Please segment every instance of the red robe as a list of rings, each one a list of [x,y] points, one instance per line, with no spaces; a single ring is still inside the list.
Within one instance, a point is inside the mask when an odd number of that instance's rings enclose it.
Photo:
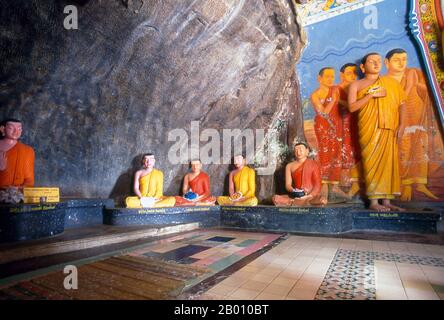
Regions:
[[[198,203],[202,203],[202,202],[211,204],[215,202],[216,198],[211,196],[210,187],[210,179],[208,175],[204,172],[200,172],[200,174],[193,179],[189,181],[189,186],[192,192],[196,193],[199,196],[205,195],[202,199],[198,200]],[[176,206],[184,206],[195,205],[195,202],[187,200],[182,197],[176,196]]]
[[[319,149],[318,155],[321,166],[321,173],[322,181],[326,183],[335,182],[339,183],[342,164],[342,148],[343,126],[341,116],[339,109],[339,103],[336,103],[333,107],[328,115],[321,115],[315,108],[316,115],[314,119],[314,127]],[[333,87],[331,87],[327,96],[323,104],[324,106],[328,104],[328,100],[333,98]]]
[[[343,130],[343,150],[342,154],[343,164],[342,168],[349,169],[355,166],[361,159],[361,151],[359,143],[358,120],[358,112],[352,113],[348,111],[347,107],[343,106],[341,112],[342,110]],[[338,87],[340,91],[340,99],[346,101],[348,100],[348,95],[344,89],[340,87]]]
[[[300,168],[294,171],[292,175],[293,179],[293,184],[297,183],[298,181],[302,182],[299,189],[303,189],[307,195],[309,194],[315,197],[319,195],[321,191],[321,172],[320,167],[316,161],[309,159],[307,159]],[[298,175],[301,175],[300,180],[298,180]],[[302,173],[296,173],[300,169]]]

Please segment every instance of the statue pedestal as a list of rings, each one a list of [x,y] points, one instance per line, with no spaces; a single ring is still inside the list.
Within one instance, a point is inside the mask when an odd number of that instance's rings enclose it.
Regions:
[[[54,236],[63,232],[65,223],[65,215],[66,203],[57,203],[55,204],[46,204],[42,205],[34,204],[0,205],[0,242],[10,242],[22,240],[29,240],[38,239],[46,237]]]
[[[161,208],[156,208],[134,209],[124,208],[104,209],[104,224],[120,226],[145,225],[183,224],[186,223],[199,223],[199,227],[213,227],[220,226],[220,206],[200,206],[198,207],[183,207]]]
[[[65,224],[65,228],[74,228],[85,227],[103,224],[103,212],[105,208],[114,208],[114,201],[111,199],[65,199],[64,201],[66,204]]]
[[[409,233],[437,234],[437,223],[441,220],[441,213],[438,209],[425,206],[413,206],[406,212],[376,212],[368,210],[359,204],[343,204],[339,205],[331,205],[324,207],[272,207],[268,206],[246,207],[221,207],[221,226],[226,227],[262,231],[292,232],[297,233],[330,234],[339,234],[352,231],[368,230],[385,232],[389,231]]]

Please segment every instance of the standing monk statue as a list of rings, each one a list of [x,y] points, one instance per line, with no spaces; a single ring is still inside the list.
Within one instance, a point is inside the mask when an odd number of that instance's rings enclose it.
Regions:
[[[358,118],[359,140],[361,148],[363,169],[366,187],[366,193],[370,201],[370,209],[378,211],[405,211],[391,203],[391,199],[400,194],[400,182],[398,148],[398,144],[404,132],[405,127],[404,120],[404,112],[406,96],[399,82],[387,76],[380,76],[382,64],[381,56],[376,53],[370,53],[363,58],[360,67],[364,75],[363,79],[353,82],[349,87],[348,105],[350,112],[359,111]]]
[[[34,185],[34,168],[35,154],[33,148],[20,142],[19,140],[22,134],[22,124],[20,120],[14,119],[7,119],[0,124],[0,130],[3,138],[0,141],[0,188],[8,188],[13,187],[21,189],[28,186],[31,187]]]
[[[429,160],[434,157],[430,154],[434,152],[439,152],[439,150],[429,150],[429,142],[434,138],[430,132],[430,128],[434,119],[432,105],[424,75],[421,70],[414,68],[407,68],[408,56],[406,51],[402,49],[394,49],[386,54],[385,64],[388,71],[387,75],[396,80],[400,83],[406,94],[405,119],[405,130],[399,146],[400,156],[400,165],[401,185],[402,189],[401,196],[401,200],[406,201],[410,201],[412,197],[412,186],[415,185],[416,191],[420,192],[432,199],[438,199],[426,186],[428,179],[428,168]]]
[[[314,204],[326,204],[328,200],[320,197],[321,187],[321,179],[320,168],[316,161],[307,158],[311,149],[309,147],[305,142],[298,142],[294,148],[294,152],[296,160],[288,164],[287,165],[285,171],[285,186],[289,195],[276,195],[271,199],[276,206],[300,206]]]
[[[250,168],[246,165],[246,160],[242,155],[238,155],[234,157],[234,166],[237,168],[229,173],[229,192],[230,196],[220,196],[216,199],[219,205],[244,206],[255,206],[258,204],[258,200],[255,195],[256,186],[255,179],[255,173],[254,169]]]
[[[176,199],[176,206],[189,206],[210,205],[214,205],[216,201],[216,197],[211,196],[210,185],[210,178],[206,172],[202,171],[202,164],[200,160],[192,160],[191,163],[191,168],[192,172],[186,174],[184,178],[182,191],[184,196],[183,197],[177,196]]]
[[[160,170],[154,169],[155,161],[155,157],[152,153],[143,154],[142,162],[143,168],[135,172],[133,190],[137,197],[127,197],[125,202],[128,208],[157,207],[173,207],[175,204],[175,197],[167,197],[163,195],[163,174]]]
[[[340,76],[341,82],[338,86],[340,97],[339,103],[341,107],[341,111],[343,123],[343,147],[342,151],[343,161],[343,169],[347,170],[347,177],[351,183],[351,187],[348,193],[349,198],[353,197],[360,189],[359,183],[362,177],[361,151],[359,146],[358,123],[357,112],[351,113],[348,108],[348,97],[349,87],[353,82],[357,80],[357,65],[353,63],[347,63],[340,68]]]
[[[339,89],[334,86],[335,76],[335,70],[329,66],[320,70],[318,77],[320,87],[311,94],[311,102],[316,114],[314,120],[314,127],[318,145],[318,154],[321,167],[322,187],[321,196],[327,200],[329,191],[329,185],[331,185],[331,192],[347,198],[348,196],[339,188],[342,165],[342,143],[343,136],[342,119],[339,108]]]

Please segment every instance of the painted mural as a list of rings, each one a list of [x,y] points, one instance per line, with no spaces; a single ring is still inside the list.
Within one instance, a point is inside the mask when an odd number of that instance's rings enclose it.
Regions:
[[[378,76],[392,83],[391,87],[400,86],[405,95],[404,133],[398,142],[399,154],[393,157],[399,159],[400,191],[397,198],[403,201],[444,201],[444,153],[442,129],[442,90],[434,81],[440,81],[442,52],[441,36],[438,11],[436,5],[439,1],[416,1],[424,18],[431,26],[421,27],[420,31],[427,30],[425,37],[434,35],[433,39],[423,40],[428,49],[420,46],[412,34],[407,18],[412,7],[405,0],[337,1],[310,1],[298,6],[309,41],[297,68],[300,79],[306,139],[315,150],[320,163],[324,194],[328,194],[330,203],[336,199],[352,198],[363,192],[364,186],[362,147],[368,148],[358,136],[358,112],[350,112],[348,106],[348,93],[351,84],[356,80],[365,78],[361,59],[369,53],[377,53],[380,57],[381,69]],[[387,114],[382,114],[383,118],[387,119]],[[433,15],[432,21],[427,14]]]

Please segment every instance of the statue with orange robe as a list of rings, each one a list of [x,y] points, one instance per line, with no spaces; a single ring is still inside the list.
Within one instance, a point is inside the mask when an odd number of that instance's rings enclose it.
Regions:
[[[320,70],[318,77],[320,87],[311,94],[311,102],[316,114],[314,120],[314,128],[318,144],[318,154],[321,167],[322,187],[321,196],[328,200],[329,189],[327,185],[332,185],[331,192],[347,198],[348,197],[339,187],[342,165],[342,144],[343,134],[342,119],[339,108],[339,92],[338,88],[334,86],[335,76],[335,70],[329,66]]]
[[[135,208],[154,207],[158,208],[163,207],[173,207],[175,204],[175,197],[168,197],[163,195],[163,174],[160,170],[154,169],[155,157],[152,153],[143,154],[142,162],[143,168],[135,173],[133,189],[137,196],[127,197],[125,201],[128,208]]]
[[[320,168],[316,161],[307,158],[311,149],[309,147],[305,142],[300,142],[295,144],[294,152],[296,160],[288,164],[287,164],[285,172],[285,183],[286,189],[289,195],[276,195],[271,199],[276,206],[300,206],[314,204],[326,204],[328,201],[320,196],[321,188],[321,177]]]
[[[20,120],[10,118],[4,121],[0,125],[0,130],[2,137],[0,141],[0,203],[10,203],[15,204],[23,201],[23,187],[32,187],[34,184],[34,166],[35,154],[33,148],[20,142],[19,140],[22,134],[22,124]]]
[[[34,185],[34,168],[35,154],[33,148],[18,141],[22,134],[22,124],[20,120],[12,119],[8,119],[0,124],[0,130],[3,137],[0,141],[0,188],[16,187],[21,188]]]
[[[351,187],[348,193],[349,198],[353,197],[360,189],[359,183],[362,175],[361,152],[359,144],[358,125],[358,112],[351,113],[348,109],[348,93],[350,84],[357,80],[357,65],[353,63],[347,63],[340,68],[340,76],[341,82],[338,86],[340,97],[339,103],[341,107],[343,130],[342,168],[346,171],[347,177],[351,183]]]
[[[197,206],[204,205],[206,206],[215,204],[216,200],[215,196],[211,196],[210,185],[210,178],[206,172],[202,171],[202,164],[200,160],[191,160],[191,166],[192,172],[185,175],[182,189],[184,197],[176,196],[176,206]]]
[[[219,205],[236,206],[255,206],[258,204],[258,200],[255,195],[256,186],[255,179],[255,173],[254,169],[250,168],[246,165],[246,159],[242,155],[238,155],[234,157],[234,166],[237,168],[229,173],[229,196],[220,196],[216,199]]]
[[[430,129],[435,121],[432,108],[432,104],[423,72],[415,68],[407,68],[407,63],[408,59],[407,52],[403,49],[394,49],[386,54],[385,64],[388,71],[387,75],[398,81],[404,90],[407,96],[405,110],[405,131],[400,143],[400,163],[401,185],[402,189],[401,194],[401,200],[406,201],[411,201],[414,184],[416,191],[420,192],[432,199],[439,199],[426,187],[428,180],[428,169],[429,161],[434,158],[432,153],[443,153],[442,143],[434,144],[434,148],[430,148],[430,143],[434,138]]]
[[[400,194],[400,182],[398,148],[398,144],[404,132],[405,127],[404,120],[404,112],[406,96],[399,82],[387,76],[379,76],[382,65],[382,60],[380,55],[376,53],[370,53],[363,58],[360,66],[365,78],[356,81],[351,84],[349,89],[348,104],[350,112],[359,111],[358,117],[359,139],[362,152],[362,161],[366,187],[366,193],[370,201],[370,209],[378,211],[405,211],[390,202],[395,196]]]

